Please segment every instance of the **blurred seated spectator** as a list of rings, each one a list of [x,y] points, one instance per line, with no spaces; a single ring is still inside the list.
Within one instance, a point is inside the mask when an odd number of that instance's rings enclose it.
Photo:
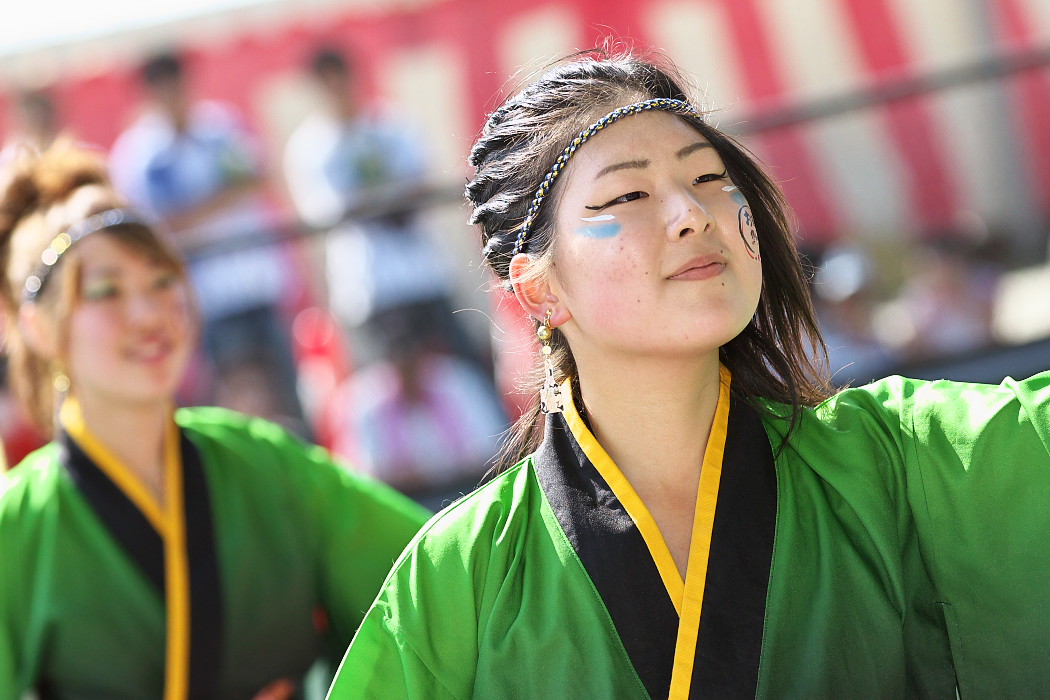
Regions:
[[[386,317],[382,323],[381,340],[385,357],[352,375],[338,392],[346,429],[336,431],[335,451],[352,456],[363,470],[433,509],[476,487],[498,449],[499,436],[508,426],[507,418],[493,390],[491,380],[474,364],[456,356],[427,350],[407,317]]]
[[[910,272],[896,299],[879,314],[880,323],[885,337],[898,347],[904,358],[912,362],[959,354],[985,347],[994,343],[993,312],[1001,271],[970,238],[962,236],[936,238],[922,243],[908,257]]]
[[[860,385],[882,377],[892,370],[895,354],[877,338],[873,325],[875,299],[872,292],[873,278],[873,263],[861,249],[851,246],[839,246],[826,251],[815,273],[813,289],[814,306],[828,350],[829,374],[837,385]]]

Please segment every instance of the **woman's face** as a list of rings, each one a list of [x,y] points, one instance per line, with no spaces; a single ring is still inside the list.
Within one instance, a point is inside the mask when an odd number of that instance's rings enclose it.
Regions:
[[[699,133],[671,113],[653,112],[626,117],[590,139],[573,157],[562,176],[562,190],[555,217],[554,264],[550,280],[552,290],[572,317],[563,327],[578,362],[589,354],[614,352],[658,356],[692,356],[719,348],[744,330],[757,309],[762,283],[758,240],[748,204],[732,182],[719,155]]]
[[[168,402],[172,400],[192,350],[195,335],[185,280],[176,272],[137,253],[103,232],[84,238],[76,245],[81,264],[80,288],[68,321],[67,370],[71,380],[72,392],[83,401],[90,399],[108,403],[141,403]]]

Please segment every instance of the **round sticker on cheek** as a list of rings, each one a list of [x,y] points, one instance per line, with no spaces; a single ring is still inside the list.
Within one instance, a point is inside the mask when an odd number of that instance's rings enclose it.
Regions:
[[[740,234],[746,250],[748,254],[752,259],[756,260],[760,259],[758,238],[753,216],[749,206],[745,205],[739,209],[738,216]]]

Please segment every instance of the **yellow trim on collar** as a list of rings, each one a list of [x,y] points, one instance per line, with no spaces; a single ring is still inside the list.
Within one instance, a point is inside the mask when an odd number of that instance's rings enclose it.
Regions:
[[[164,700],[183,700],[188,697],[191,611],[189,572],[186,537],[183,479],[183,473],[178,426],[171,420],[165,443],[165,457],[168,516],[167,536],[165,540],[165,572],[167,596],[167,630],[166,678]]]
[[[64,400],[60,410],[60,422],[65,430],[84,452],[131,501],[162,537],[166,537],[168,519],[165,511],[155,497],[137,476],[90,431],[85,424],[79,402],[72,395]]]
[[[589,430],[575,406],[571,386],[568,381],[562,388],[562,394],[566,399],[563,414],[572,433],[587,457],[610,487],[622,504],[641,534],[677,613],[681,615],[681,603],[684,592],[684,583],[671,554],[653,516],[626,477]]]
[[[723,365],[720,369],[720,388],[718,402],[705,453],[698,491],[689,553],[684,596],[675,648],[675,655],[669,695],[669,700],[686,700],[689,696],[701,620],[701,614],[706,582],[711,542],[728,428],[731,374]]]
[[[91,433],[84,421],[80,406],[74,396],[66,398],[60,410],[60,421],[64,429],[85,453],[132,502],[161,536],[164,544],[167,635],[164,700],[184,700],[188,697],[190,638],[190,609],[189,568],[186,544],[185,515],[183,492],[183,468],[181,456],[179,430],[173,419],[167,426],[164,444],[164,473],[166,492],[166,507],[162,507],[137,476]]]
[[[697,646],[712,534],[726,442],[730,401],[731,372],[724,366],[719,367],[720,384],[718,401],[705,452],[697,495],[686,575],[683,580],[653,517],[638,494],[585,424],[573,402],[571,387],[568,382],[562,387],[563,395],[568,397],[563,414],[571,431],[587,457],[609,485],[640,531],[680,619],[676,641],[669,700],[688,699]]]

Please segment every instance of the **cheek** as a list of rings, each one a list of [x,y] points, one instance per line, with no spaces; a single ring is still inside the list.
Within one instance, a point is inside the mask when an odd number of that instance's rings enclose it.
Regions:
[[[165,313],[167,318],[172,326],[185,328],[193,326],[195,316],[191,296],[185,288],[180,287],[171,291],[170,295],[165,300]]]
[[[113,344],[118,335],[118,325],[104,313],[81,312],[73,314],[68,327],[68,362],[72,372],[77,373],[83,370],[104,365],[111,361],[114,354]]]
[[[566,287],[577,293],[594,291],[604,296],[609,295],[606,290],[624,285],[644,275],[643,255],[626,231],[619,236],[603,239],[577,238],[566,250],[562,260],[557,263],[562,271],[568,273],[562,275]]]
[[[79,309],[71,315],[69,323],[69,341],[72,347],[88,348],[95,345],[101,345],[110,339],[114,338],[119,327],[119,322],[113,314],[97,308]]]
[[[572,257],[566,256],[563,269],[569,270],[563,285],[566,291],[566,301],[573,314],[583,323],[596,324],[614,333],[626,332],[630,324],[637,322],[640,309],[651,300],[650,275],[654,274],[644,252],[631,245],[631,239],[622,235],[615,239],[589,242],[585,245],[577,246]]]

